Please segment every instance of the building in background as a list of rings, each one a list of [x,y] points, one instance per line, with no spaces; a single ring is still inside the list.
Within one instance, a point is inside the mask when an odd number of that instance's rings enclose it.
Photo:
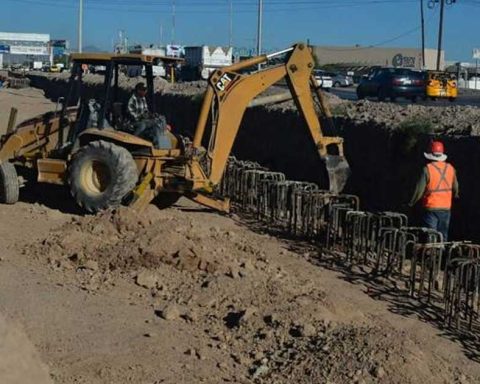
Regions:
[[[67,64],[69,51],[69,40],[51,40],[49,43],[50,63],[55,64],[60,63]]]
[[[2,66],[16,64],[30,64],[36,62],[42,62],[46,63],[50,62],[50,52],[49,48],[50,34],[25,33],[18,33],[0,32],[0,61]]]
[[[422,53],[421,49],[413,48],[392,48],[370,47],[352,46],[354,47],[328,46],[313,46],[313,52],[317,61],[317,66],[333,66],[346,69],[350,71],[356,71],[375,66],[380,66],[409,68],[419,70],[423,69],[432,70],[436,70],[437,54],[437,49],[426,49],[425,54],[425,68],[422,68]],[[445,54],[442,49],[440,66],[441,70],[445,68]]]

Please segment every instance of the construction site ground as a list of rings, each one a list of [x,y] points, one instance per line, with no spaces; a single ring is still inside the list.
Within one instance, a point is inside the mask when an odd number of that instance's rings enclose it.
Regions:
[[[441,329],[427,307],[396,293],[393,283],[381,284],[368,280],[361,271],[346,272],[311,245],[276,238],[254,223],[237,215],[219,215],[183,199],[173,208],[161,211],[151,204],[142,217],[125,208],[95,216],[84,216],[75,206],[66,188],[45,185],[35,190],[31,184],[22,190],[21,202],[12,206],[0,205],[0,234],[2,241],[0,264],[0,383],[33,383],[225,383],[426,383],[480,383],[480,367],[475,349]],[[23,119],[55,107],[36,89],[0,90],[0,120],[5,128],[10,106],[17,106]]]

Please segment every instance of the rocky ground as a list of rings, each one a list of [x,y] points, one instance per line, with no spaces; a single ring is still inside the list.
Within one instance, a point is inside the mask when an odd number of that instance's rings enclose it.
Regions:
[[[271,383],[328,383],[473,383],[480,379],[480,366],[466,358],[460,346],[441,337],[433,326],[419,322],[414,316],[403,317],[390,313],[385,302],[374,300],[364,293],[365,287],[342,281],[336,273],[311,264],[317,253],[308,248],[295,252],[290,244],[248,229],[239,217],[223,217],[199,208],[185,201],[175,208],[161,211],[152,206],[140,217],[127,208],[93,217],[64,213],[44,205],[23,203],[0,209],[0,234],[6,241],[6,251],[0,264],[0,306],[7,315],[25,327],[56,383],[195,383],[200,382]]]
[[[476,136],[480,134],[480,110],[478,107],[453,105],[444,107],[413,105],[400,105],[393,103],[365,101],[344,103],[340,109],[336,112],[346,117],[359,124],[371,122],[382,125],[387,129],[395,129],[401,126],[405,121],[417,121],[420,123],[428,123],[436,133],[452,135],[471,135]]]
[[[204,209],[186,200],[181,200],[177,206],[161,211],[151,205],[141,217],[129,209],[121,209],[96,216],[83,216],[74,205],[66,188],[31,185],[22,190],[21,202],[13,206],[0,206],[0,236],[3,242],[0,257],[0,312],[8,319],[8,327],[0,320],[0,383],[48,383],[44,374],[47,366],[52,382],[59,383],[233,383],[427,383],[476,383],[480,381],[480,365],[474,358],[479,352],[455,339],[450,339],[430,320],[424,322],[423,309],[407,299],[399,306],[389,294],[373,290],[371,285],[354,274],[342,272],[323,259],[315,247],[274,238],[236,214],[224,216]],[[15,101],[24,117],[45,107],[46,100],[9,94],[29,101]],[[22,381],[11,377],[12,369],[18,374],[29,360],[28,371],[21,373]],[[12,339],[6,329],[24,330]],[[0,119],[5,121],[7,106],[0,108]],[[11,357],[13,362],[5,367],[3,356]],[[0,104],[13,103],[6,97]]]

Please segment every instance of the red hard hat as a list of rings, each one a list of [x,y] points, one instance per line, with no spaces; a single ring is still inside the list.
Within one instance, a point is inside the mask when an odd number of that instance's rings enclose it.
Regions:
[[[444,152],[444,144],[440,141],[432,141],[431,144],[430,152],[432,153],[439,154],[443,154]]]

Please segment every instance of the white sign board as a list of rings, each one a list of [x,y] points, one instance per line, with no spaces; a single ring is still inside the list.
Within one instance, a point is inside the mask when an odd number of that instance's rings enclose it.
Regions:
[[[473,59],[480,59],[480,48],[474,48],[472,53]]]
[[[11,45],[10,48],[10,53],[13,54],[36,55],[48,55],[48,48],[45,46],[19,46]]]
[[[12,33],[0,32],[0,40],[9,41],[28,41],[48,43],[50,39],[50,35],[48,34],[23,33]]]

